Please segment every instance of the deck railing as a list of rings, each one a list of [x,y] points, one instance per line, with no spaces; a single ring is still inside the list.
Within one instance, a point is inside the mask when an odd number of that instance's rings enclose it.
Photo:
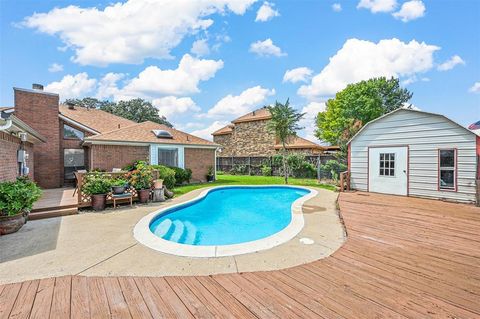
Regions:
[[[78,192],[77,190],[78,207],[87,207],[91,206],[91,196],[86,194],[82,190],[84,180],[84,176],[93,173],[91,172],[86,173],[76,173],[77,179],[77,186]],[[107,178],[114,179],[119,177],[123,177],[129,172],[125,171],[118,172],[101,172],[99,173],[104,174]],[[132,186],[126,190],[132,194],[134,201],[138,199],[138,195],[136,190]],[[110,191],[107,195],[107,203],[113,203],[112,194]],[[154,169],[153,174],[153,180],[158,179],[158,171]]]

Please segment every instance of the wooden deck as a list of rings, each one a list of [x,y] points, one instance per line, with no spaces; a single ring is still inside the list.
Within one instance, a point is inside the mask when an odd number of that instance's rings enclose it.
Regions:
[[[408,318],[480,318],[480,209],[472,206],[419,199],[360,193],[341,193],[340,207],[348,232],[348,239],[345,245],[327,259],[280,271],[189,277],[82,277],[78,276],[44,279],[0,286],[0,318],[143,318],[333,318],[378,318],[383,317]]]
[[[78,212],[78,199],[77,195],[73,196],[74,192],[74,188],[58,188],[54,189],[46,189],[42,190],[42,196],[34,205],[31,213],[29,217],[31,219],[37,219],[62,216],[66,215],[75,214]]]

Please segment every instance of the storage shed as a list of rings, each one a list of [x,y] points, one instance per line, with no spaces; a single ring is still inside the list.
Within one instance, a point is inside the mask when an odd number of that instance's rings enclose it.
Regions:
[[[404,108],[396,110],[368,123],[348,142],[348,164],[350,175],[350,184],[352,189],[371,192],[409,196],[414,196],[465,202],[476,202],[477,187],[476,182],[479,176],[480,137],[466,128],[442,115]]]

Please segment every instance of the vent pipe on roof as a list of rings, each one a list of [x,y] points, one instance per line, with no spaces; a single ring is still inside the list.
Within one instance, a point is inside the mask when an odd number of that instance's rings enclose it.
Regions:
[[[34,83],[32,85],[32,89],[36,90],[40,90],[42,91],[44,90],[44,86],[40,84]]]

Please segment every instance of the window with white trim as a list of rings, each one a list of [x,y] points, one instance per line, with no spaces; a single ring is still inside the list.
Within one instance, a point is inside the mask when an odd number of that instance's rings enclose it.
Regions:
[[[168,149],[158,148],[158,164],[173,167],[178,167],[178,149]]]
[[[395,176],[395,153],[380,153],[379,156],[380,156],[379,165],[379,175],[382,176]]]
[[[83,140],[84,138],[84,133],[81,131],[66,124],[64,124],[63,127],[63,133],[64,139],[74,139]]]
[[[442,190],[454,190],[456,186],[455,184],[456,180],[456,158],[455,149],[439,149],[439,188]]]

